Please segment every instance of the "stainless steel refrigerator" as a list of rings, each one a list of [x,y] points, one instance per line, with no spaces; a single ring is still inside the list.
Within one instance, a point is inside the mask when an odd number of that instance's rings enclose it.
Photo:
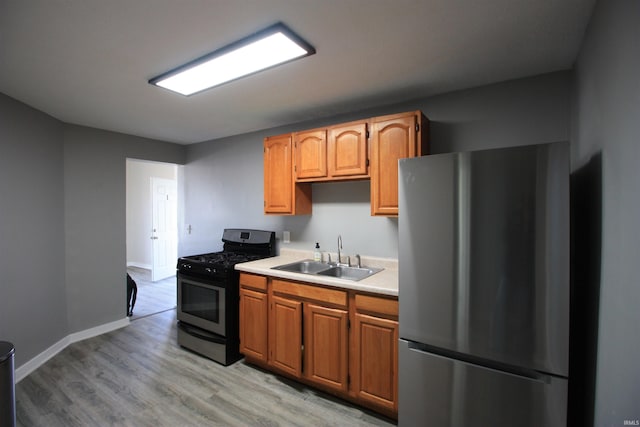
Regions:
[[[569,207],[569,145],[565,142],[512,148],[432,155],[399,161],[399,426],[566,426],[568,397],[570,212]]]

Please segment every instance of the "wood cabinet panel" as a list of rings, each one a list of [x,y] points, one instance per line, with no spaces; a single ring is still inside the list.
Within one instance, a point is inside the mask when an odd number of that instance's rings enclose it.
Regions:
[[[291,178],[292,164],[293,159],[292,152],[291,140],[290,136],[274,136],[266,139],[264,143],[264,181],[265,213],[289,213],[293,211],[293,199],[292,195],[293,191],[293,182]]]
[[[295,173],[297,179],[310,178],[321,178],[327,176],[327,151],[326,130],[314,130],[294,133],[295,156]]]
[[[321,301],[327,304],[337,305],[347,307],[347,292],[342,290],[325,288],[317,286],[283,280],[273,279],[272,282],[272,290],[276,293],[286,294],[310,300]]]
[[[328,174],[332,177],[345,177],[368,176],[367,126],[367,122],[354,122],[330,127],[327,146],[328,158]]]
[[[397,299],[385,298],[370,295],[356,294],[355,297],[355,307],[358,312],[367,312],[397,318],[399,308]]]
[[[258,361],[266,363],[268,358],[268,349],[267,345],[268,331],[268,300],[266,292],[259,292],[241,287],[240,290],[240,352],[248,358],[252,358]]]
[[[302,370],[302,302],[283,298],[276,296],[272,296],[270,302],[269,333],[269,364],[279,369],[296,377],[300,377]]]
[[[372,215],[397,215],[398,211],[398,160],[401,158],[414,157],[416,152],[416,119],[414,114],[388,119],[375,119],[372,126],[372,152],[371,157],[372,161],[371,192],[371,205]]]
[[[347,392],[348,367],[347,363],[348,349],[348,314],[346,310],[328,308],[312,304],[305,304],[304,308],[305,330],[305,356],[304,373],[306,378],[327,388],[343,392]]]
[[[359,399],[392,411],[397,411],[397,359],[398,321],[383,319],[358,313],[355,313],[355,328],[354,333],[355,349],[358,367],[357,372],[353,376],[355,392]]]
[[[264,276],[246,273],[240,273],[239,280],[240,285],[246,288],[250,288],[266,292],[267,288],[267,278]]]
[[[429,145],[428,134],[428,119],[419,111],[379,117],[372,119],[371,134],[372,132],[371,151],[371,216],[398,216],[398,159],[419,156],[428,154]]]
[[[294,183],[293,166],[293,148],[291,134],[268,137],[264,139],[264,214],[310,214],[312,208],[310,184],[298,184]]]

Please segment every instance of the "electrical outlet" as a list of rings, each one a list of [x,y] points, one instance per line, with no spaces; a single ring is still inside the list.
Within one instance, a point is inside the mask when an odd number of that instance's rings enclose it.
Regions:
[[[290,243],[290,232],[288,231],[283,231],[283,243]]]

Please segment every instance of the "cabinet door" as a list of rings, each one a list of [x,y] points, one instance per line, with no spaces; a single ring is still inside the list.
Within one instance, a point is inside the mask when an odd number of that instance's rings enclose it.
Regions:
[[[398,212],[398,159],[416,156],[416,116],[414,112],[406,115],[389,116],[373,119],[372,130],[371,169],[371,214],[396,216]]]
[[[294,138],[296,154],[295,163],[296,179],[315,178],[327,177],[327,170],[326,131],[324,130],[315,130],[295,133]]]
[[[284,372],[288,373],[297,377],[301,377],[302,367],[302,302],[288,299],[276,296],[272,296],[270,305],[269,332],[269,364]]]
[[[362,400],[393,411],[397,411],[397,356],[398,334],[398,321],[390,320],[356,313],[354,334],[357,371],[353,378],[355,391],[358,397]]]
[[[311,184],[295,184],[293,176],[293,149],[291,134],[265,138],[264,143],[264,214],[283,214],[287,215],[298,214],[308,214],[312,212]]]
[[[364,177],[368,176],[367,153],[367,126],[366,122],[355,122],[342,125],[334,126],[329,129],[328,144],[328,171],[330,177],[356,176],[360,175]]]
[[[305,345],[305,357],[304,374],[307,379],[337,391],[347,391],[348,367],[347,363],[348,347],[348,312],[345,310],[328,308],[309,303],[304,305]]]
[[[245,357],[257,360],[266,363],[268,354],[267,342],[268,332],[267,326],[268,312],[268,301],[266,293],[240,288],[240,351]]]
[[[292,151],[291,135],[283,135],[266,138],[264,144],[264,207],[265,213],[293,213],[293,208]]]

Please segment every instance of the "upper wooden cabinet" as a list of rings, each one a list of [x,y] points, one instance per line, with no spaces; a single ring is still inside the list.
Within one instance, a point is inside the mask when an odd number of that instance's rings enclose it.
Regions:
[[[368,174],[367,123],[361,121],[343,124],[330,127],[328,131],[328,173],[330,177],[341,177],[353,179],[358,177],[367,178]]]
[[[293,215],[298,214],[310,214],[312,206],[311,197],[311,184],[295,184],[293,173],[293,147],[291,134],[268,137],[264,139],[264,210],[265,214]]]
[[[323,178],[327,176],[327,160],[326,155],[327,151],[326,130],[316,130],[294,133],[295,157],[295,164],[294,168],[297,180],[308,178]]]
[[[428,119],[419,111],[379,117],[372,119],[371,134],[371,215],[376,216],[398,216],[398,159],[420,156],[428,153]]]
[[[311,182],[371,179],[371,216],[398,216],[398,159],[428,154],[428,120],[419,110],[405,113],[384,116],[266,138],[264,158],[265,213],[287,215],[310,214],[312,209]]]
[[[338,125],[323,129],[317,129],[293,133],[295,149],[294,167],[297,182],[308,181],[316,182],[342,180],[368,179],[367,121],[358,121]]]

